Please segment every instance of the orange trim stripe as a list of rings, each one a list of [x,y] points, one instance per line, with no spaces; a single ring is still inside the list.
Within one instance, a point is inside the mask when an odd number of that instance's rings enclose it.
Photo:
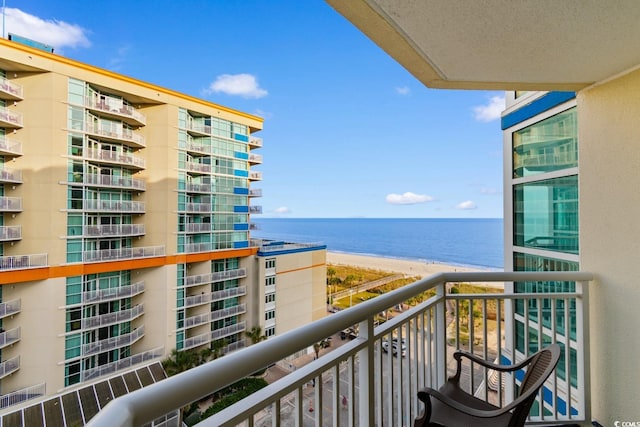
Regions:
[[[241,258],[257,254],[258,248],[248,248],[193,254],[179,254],[162,257],[146,258],[131,260],[114,261],[98,263],[77,264],[18,270],[0,271],[0,284],[11,284],[56,278],[118,271],[160,267],[168,265],[199,262],[229,258]]]

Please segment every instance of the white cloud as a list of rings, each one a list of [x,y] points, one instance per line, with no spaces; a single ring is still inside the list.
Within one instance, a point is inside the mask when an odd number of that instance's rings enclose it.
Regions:
[[[505,100],[504,96],[493,96],[486,105],[477,106],[473,108],[474,113],[474,117],[477,121],[484,122],[488,122],[499,119],[501,114],[505,107]]]
[[[494,188],[489,188],[483,187],[482,189],[481,187],[480,193],[484,195],[493,195],[500,194],[500,191]]]
[[[397,87],[395,88],[396,92],[400,95],[409,95],[410,93],[410,89],[406,86],[402,86],[404,87]]]
[[[16,8],[6,8],[5,25],[5,30],[6,34],[11,33],[37,41],[51,46],[58,50],[68,47],[89,47],[91,44],[86,35],[87,30],[77,25],[57,20],[44,20],[38,17],[24,12]]]
[[[229,95],[238,95],[247,98],[261,98],[269,94],[268,92],[260,87],[255,76],[246,73],[233,75],[229,74],[225,74],[218,76],[214,82],[210,84],[209,88],[205,90],[205,94],[218,93],[223,93]]]
[[[281,206],[283,207],[276,208],[274,211],[274,213],[281,214],[287,214],[291,212],[289,208],[285,206]]]
[[[456,206],[456,209],[463,210],[470,210],[477,209],[477,207],[476,203],[470,200],[469,200],[461,203]]]
[[[386,202],[390,204],[413,204],[424,203],[429,202],[434,200],[433,197],[426,195],[421,195],[410,192],[406,192],[403,194],[399,194],[391,193],[386,196]]]

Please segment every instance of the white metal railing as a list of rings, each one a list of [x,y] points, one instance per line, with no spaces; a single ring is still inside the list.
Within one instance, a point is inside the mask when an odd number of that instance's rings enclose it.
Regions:
[[[4,329],[0,334],[0,348],[5,347],[14,343],[21,339],[21,327],[16,328],[12,329],[5,332]]]
[[[184,209],[180,209],[180,211],[188,212],[203,213],[212,212],[212,207],[210,202],[206,203],[186,203]]]
[[[249,162],[252,163],[258,164],[263,162],[263,156],[259,154],[255,154],[251,153],[250,155],[249,153]]]
[[[95,262],[142,258],[164,256],[165,254],[165,246],[151,246],[149,247],[135,247],[131,248],[109,249],[86,251],[83,252],[83,262]]]
[[[8,124],[13,127],[23,127],[23,117],[21,113],[15,112],[8,109],[4,107],[0,107],[0,121],[4,122]]]
[[[83,356],[88,356],[116,349],[122,347],[131,345],[140,339],[144,336],[144,326],[141,326],[130,333],[117,336],[82,345],[82,352]]]
[[[32,268],[48,267],[48,254],[33,254],[30,255],[4,256],[0,257],[0,270],[8,270]]]
[[[145,168],[145,159],[126,153],[108,150],[94,149],[85,149],[85,156],[89,159],[133,166],[139,168]]]
[[[184,252],[187,253],[208,252],[213,250],[213,243],[211,242],[202,242],[200,243],[192,243],[184,244]]]
[[[90,422],[90,426],[128,426],[144,424],[175,408],[185,406],[291,355],[307,351],[316,343],[354,325],[360,328],[356,338],[298,369],[276,382],[201,422],[199,426],[226,426],[247,422],[251,425],[279,425],[285,423],[323,425],[410,425],[423,409],[417,400],[416,391],[423,386],[437,387],[443,383],[449,371],[452,351],[463,348],[489,359],[519,359],[519,339],[514,327],[515,321],[524,321],[524,327],[576,351],[575,365],[565,358],[546,385],[559,399],[537,405],[549,411],[544,417],[545,424],[590,421],[590,401],[588,311],[589,303],[587,282],[593,279],[592,274],[580,272],[481,272],[477,273],[443,273],[432,276],[234,353],[232,357],[223,357],[113,401]],[[447,284],[453,282],[508,282],[575,281],[576,292],[524,294],[446,294]],[[471,366],[466,368],[463,383],[477,396],[496,403],[512,400],[517,379],[506,376],[494,380],[493,373]],[[382,314],[429,290],[435,290],[435,295],[375,327]],[[404,357],[383,350],[391,339],[403,348]],[[568,335],[560,325],[570,317],[574,326]],[[572,411],[562,415],[561,398],[571,403]],[[532,350],[527,332],[522,349],[526,355]],[[542,421],[542,416],[534,414],[530,421]],[[496,392],[486,390],[492,384],[498,384]],[[488,301],[493,301],[494,309],[488,310]],[[313,380],[315,387],[308,387]]]
[[[186,318],[185,317],[184,324],[184,328],[190,328],[215,321],[220,319],[245,313],[246,311],[246,304],[242,303],[235,306],[222,309]]]
[[[261,171],[250,171],[249,174],[249,179],[252,180],[261,180],[263,179],[263,175]]]
[[[0,181],[10,183],[23,183],[22,176],[22,170],[15,170],[7,168],[2,168],[4,169],[0,169]]]
[[[262,189],[249,189],[249,197],[262,197]]]
[[[220,328],[210,332],[185,339],[183,348],[186,349],[194,348],[228,336],[243,332],[246,330],[246,322],[242,321],[235,324]]]
[[[144,180],[130,177],[107,175],[88,174],[84,174],[84,184],[90,185],[110,187],[133,189],[136,190],[144,191],[146,187],[146,184]]]
[[[210,173],[211,171],[211,166],[212,165],[208,164],[193,162],[186,162],[186,169],[189,171],[197,172]]]
[[[141,135],[136,133],[129,129],[117,124],[108,125],[104,123],[100,124],[95,124],[89,122],[85,123],[85,131],[91,134],[125,142],[129,142],[141,147],[146,147],[145,138]]]
[[[21,308],[21,299],[19,298],[17,299],[0,303],[0,318],[2,318],[20,312]]]
[[[42,383],[32,386],[28,387],[9,393],[0,396],[0,409],[2,409],[30,400],[39,398],[45,395],[46,391],[46,383]]]
[[[18,240],[22,238],[21,228],[20,224],[15,226],[0,226],[0,241]]]
[[[97,211],[118,212],[145,213],[145,202],[121,200],[93,200],[85,199],[83,202],[85,211]]]
[[[14,140],[3,135],[0,135],[0,150],[1,152],[13,155],[22,155],[22,143]]]
[[[102,327],[133,320],[141,316],[144,312],[143,304],[139,304],[131,308],[115,312],[84,318],[81,321],[81,328],[84,330]]]
[[[248,207],[249,209],[249,213],[254,214],[262,214],[262,206],[260,205],[252,205]]]
[[[185,186],[185,190],[188,192],[192,192],[209,193],[213,191],[213,187],[212,184],[208,183],[199,183],[187,182]]]
[[[82,303],[94,303],[117,299],[132,297],[143,292],[145,288],[144,281],[141,281],[128,286],[122,286],[114,288],[99,289],[85,292],[82,293]]]
[[[261,147],[263,146],[263,142],[262,138],[252,136],[250,137],[249,138],[249,145],[256,147]]]
[[[203,293],[199,295],[189,296],[184,299],[184,304],[185,308],[195,307],[196,306],[201,305],[234,297],[242,296],[246,295],[246,286],[241,286],[237,287],[213,292],[209,293]]]
[[[82,377],[82,382],[91,380],[105,375],[112,374],[119,371],[130,368],[135,365],[162,357],[164,354],[164,347],[159,347],[154,349],[106,364],[82,371],[81,375]]]
[[[145,228],[144,224],[110,224],[108,225],[90,225],[84,226],[83,235],[90,237],[117,236],[130,236],[145,235]]]
[[[185,232],[190,233],[211,232],[213,228],[212,229],[213,224],[211,223],[186,223],[185,226]]]
[[[209,284],[222,281],[246,277],[246,268],[238,268],[240,269],[229,270],[218,272],[208,273],[199,275],[189,276],[185,277],[185,286],[189,287],[192,286],[197,286],[205,284]]]
[[[130,105],[124,103],[122,99],[118,98],[101,95],[101,97],[89,97],[85,98],[85,106],[90,109],[101,111],[121,117],[130,118],[143,125],[146,124],[146,117],[136,109]]]

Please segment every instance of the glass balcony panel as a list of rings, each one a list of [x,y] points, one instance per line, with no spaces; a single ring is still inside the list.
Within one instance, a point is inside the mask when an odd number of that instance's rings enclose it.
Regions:
[[[123,236],[138,236],[146,234],[144,224],[119,224],[117,225],[106,225],[84,226],[84,236],[91,237],[100,237]]]
[[[199,163],[193,162],[186,162],[186,169],[191,172],[210,173],[212,169],[210,164]]]
[[[212,230],[212,224],[210,223],[188,223],[186,224],[185,225],[185,232],[188,233],[196,233],[211,232]]]
[[[120,188],[131,189],[139,191],[145,191],[146,185],[145,180],[128,177],[108,175],[88,174],[84,174],[84,178],[83,180],[84,184],[91,186],[105,187]]]
[[[146,125],[146,117],[135,108],[123,102],[122,98],[111,97],[101,94],[98,96],[85,98],[85,107],[89,109],[106,115],[106,116],[120,119],[132,125]]]
[[[195,243],[185,244],[184,247],[184,252],[187,253],[194,253],[212,251],[213,249],[213,243],[209,242],[204,242],[202,243]]]
[[[23,100],[23,88],[22,86],[7,79],[3,77],[0,77],[0,99],[11,100]]]
[[[145,203],[143,202],[122,200],[117,201],[115,200],[88,200],[83,200],[84,210],[91,212],[111,212],[134,213],[145,213]]]
[[[141,169],[145,169],[145,159],[130,154],[107,150],[88,149],[84,151],[86,158],[96,161],[123,165]]]
[[[249,174],[249,180],[253,181],[257,181],[262,180],[262,172],[258,171],[250,171]]]
[[[0,226],[0,241],[12,241],[21,240],[22,236],[21,235],[21,225],[15,226]]]
[[[149,247],[139,247],[115,249],[110,249],[90,251],[83,251],[83,262],[97,262],[140,258],[164,256],[165,254],[165,246],[151,246]]]
[[[261,164],[263,161],[263,156],[259,154],[249,154],[249,163],[254,164]]]
[[[145,138],[141,135],[123,127],[105,126],[89,122],[85,124],[85,131],[90,134],[97,136],[103,139],[108,140],[127,143],[132,146],[140,148],[146,146]]]
[[[258,205],[252,205],[250,206],[249,207],[249,213],[254,214],[262,214],[262,206]]]
[[[262,197],[262,189],[249,189],[249,197]]]
[[[14,140],[3,135],[0,135],[0,155],[9,156],[22,156],[22,143]]]
[[[10,197],[0,196],[0,212],[22,212],[22,198],[18,197]]]
[[[250,137],[249,138],[249,145],[255,147],[261,147],[263,146],[263,142],[262,138],[252,136]]]
[[[22,170],[15,170],[7,168],[2,168],[4,169],[0,169],[0,183],[19,184],[23,182],[22,177]]]
[[[22,114],[8,109],[4,107],[0,107],[0,127],[11,128],[15,129],[23,127],[23,118]]]

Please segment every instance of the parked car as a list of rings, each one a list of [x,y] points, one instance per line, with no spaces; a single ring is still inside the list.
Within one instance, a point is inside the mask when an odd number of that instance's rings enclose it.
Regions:
[[[343,340],[347,339],[347,338],[351,340],[357,337],[358,333],[357,328],[355,327],[350,327],[340,332],[340,338]]]
[[[406,344],[404,339],[393,338],[391,341],[387,340],[382,342],[382,348],[385,353],[387,353],[391,350],[393,355],[397,357],[399,353],[402,357],[406,357]]]

